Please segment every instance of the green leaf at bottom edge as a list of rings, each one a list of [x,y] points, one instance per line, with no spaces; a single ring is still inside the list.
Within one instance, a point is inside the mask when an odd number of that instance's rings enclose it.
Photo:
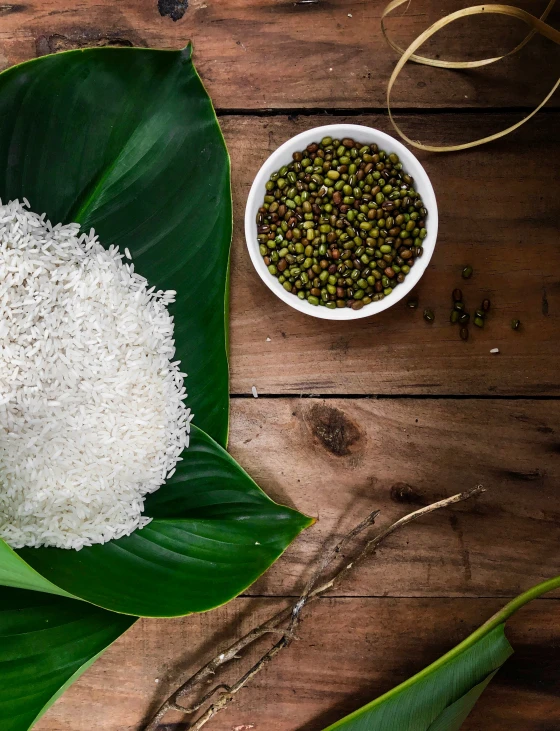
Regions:
[[[137,618],[111,613],[83,602],[43,593],[2,587],[0,591],[0,730],[5,731],[28,731],[33,725],[60,696],[99,656],[111,644],[135,622]]]
[[[430,726],[428,731],[459,731],[463,723],[466,719],[476,702],[484,690],[493,678],[497,672],[497,670],[488,675],[484,680],[472,688],[466,693],[445,709],[442,713]]]
[[[302,530],[312,524],[313,520],[290,508],[277,504],[269,498],[227,452],[205,433],[193,426],[190,445],[172,478],[146,500],[145,514],[154,518],[149,525],[128,537],[76,551],[51,548],[28,548],[17,550],[18,555],[45,578],[68,593],[109,610],[138,616],[169,617],[210,610],[231,600],[263,574]]]
[[[452,705],[471,691],[473,687],[482,683],[506,661],[513,651],[504,633],[504,624],[500,624],[473,644],[442,664],[438,661],[401,685],[329,727],[326,731],[430,731],[434,722]],[[445,725],[434,726],[439,731],[451,731],[454,727]],[[472,699],[471,708],[476,700],[477,696]]]
[[[355,712],[329,726],[325,731],[448,731],[458,731],[485,687],[514,650],[505,636],[505,622],[524,605],[550,591],[560,588],[560,575],[532,587],[513,599],[462,642],[423,670]]]

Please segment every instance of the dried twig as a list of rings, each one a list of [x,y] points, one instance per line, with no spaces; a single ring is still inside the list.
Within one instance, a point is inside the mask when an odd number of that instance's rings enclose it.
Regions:
[[[355,527],[329,552],[318,563],[298,600],[293,606],[282,610],[262,624],[255,628],[207,663],[175,691],[163,704],[145,727],[144,731],[156,731],[160,723],[171,709],[189,715],[196,713],[219,692],[221,696],[209,706],[198,719],[188,726],[185,731],[198,731],[221,710],[227,706],[238,692],[267,664],[294,639],[303,608],[318,598],[341,581],[344,577],[367,557],[374,553],[379,544],[391,534],[411,522],[430,513],[477,496],[484,492],[482,485],[473,489],[442,500],[422,508],[409,514],[382,530],[366,543],[353,560],[341,568],[329,579],[318,586],[319,581],[347,543],[357,537],[374,523],[380,511],[374,511]],[[240,652],[266,634],[281,634],[280,639],[238,680],[232,685],[218,684],[193,706],[184,705],[181,701],[203,682],[214,675],[221,666],[239,657]]]

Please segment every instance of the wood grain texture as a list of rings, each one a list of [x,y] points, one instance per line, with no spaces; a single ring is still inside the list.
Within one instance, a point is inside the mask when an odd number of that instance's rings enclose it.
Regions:
[[[391,537],[373,558],[334,592],[338,595],[382,596],[510,596],[560,572],[560,512],[558,508],[558,485],[560,481],[560,406],[559,402],[389,399],[251,399],[233,400],[231,450],[235,457],[271,496],[319,519],[317,523],[300,537],[277,564],[249,590],[251,594],[298,594],[307,569],[331,543],[376,508],[383,510],[377,525],[385,525],[421,506],[483,483],[488,492],[477,500],[430,516]]]
[[[558,506],[560,403],[556,400],[347,398],[353,394],[500,396],[560,396],[559,369],[560,276],[558,166],[560,159],[558,93],[545,112],[505,141],[460,155],[420,156],[434,184],[440,210],[440,237],[434,258],[418,289],[421,304],[436,310],[433,327],[402,305],[357,324],[319,323],[285,307],[259,280],[247,256],[241,223],[248,189],[261,163],[279,144],[303,129],[343,119],[392,132],[386,116],[372,113],[385,107],[386,84],[397,57],[379,35],[379,18],[384,2],[333,0],[302,3],[293,0],[192,0],[179,23],[160,16],[156,0],[24,0],[0,5],[0,68],[54,51],[97,45],[179,48],[193,39],[197,66],[218,110],[232,157],[235,227],[232,266],[231,361],[233,395],[249,395],[254,384],[262,395],[343,394],[335,399],[269,398],[232,400],[231,452],[270,495],[320,518],[245,596],[211,613],[174,620],[141,620],[68,691],[36,726],[37,731],[139,731],[146,715],[189,672],[215,651],[265,618],[299,590],[311,563],[340,535],[373,508],[382,508],[380,525],[433,500],[482,483],[489,491],[479,500],[430,517],[396,535],[333,596],[313,605],[300,631],[301,639],[240,694],[235,704],[208,727],[215,731],[318,731],[418,671],[462,639],[512,596],[559,571],[560,513]],[[413,137],[432,144],[463,142],[507,127],[543,98],[557,77],[557,47],[538,37],[520,55],[487,69],[459,73],[407,65],[393,96],[404,129]],[[517,652],[486,691],[464,727],[464,731],[556,731],[560,728],[558,598],[535,601],[510,621],[508,633]],[[521,39],[525,29],[509,19],[479,18],[454,25],[427,45],[425,53],[468,60],[507,51]],[[472,4],[472,0],[415,0],[401,19],[390,19],[389,28],[404,45],[445,13]],[[493,304],[487,327],[464,344],[448,322],[450,291],[462,285],[469,309],[489,295]],[[545,0],[522,0],[517,4],[538,15]],[[476,269],[473,279],[464,284],[459,271],[468,262]],[[241,116],[259,109],[286,113],[275,116]],[[183,731],[172,715],[162,731]],[[523,330],[513,333],[508,321],[520,317]],[[313,112],[350,110],[349,118]],[[255,660],[257,647],[240,662]]]
[[[26,0],[0,5],[0,68],[49,52],[91,45],[136,45],[178,49],[191,39],[195,42],[196,62],[216,107],[224,109],[363,108],[385,108],[386,85],[397,57],[380,35],[380,14],[386,2],[365,0],[318,0],[312,3],[295,0],[191,0],[183,17],[177,24],[159,14],[157,0],[79,0],[69,3],[62,0]],[[515,57],[485,69],[457,72],[407,65],[394,92],[395,107],[469,108],[537,106],[557,78],[557,50],[553,43],[538,37]],[[472,60],[508,51],[525,35],[525,26],[509,18],[484,17],[458,22],[427,44],[425,53],[442,58]],[[468,0],[415,0],[404,14],[400,10],[387,23],[394,38],[406,45],[441,16],[472,3]],[[521,0],[518,4],[538,15],[546,5],[545,0]],[[559,105],[559,95],[550,103]]]
[[[234,223],[231,304],[231,380],[233,393],[250,393],[254,384],[261,393],[376,394],[559,395],[560,383],[557,376],[560,363],[560,251],[558,233],[560,217],[557,172],[560,161],[559,115],[546,113],[500,143],[453,155],[420,155],[435,188],[440,214],[439,236],[434,256],[418,287],[420,310],[410,311],[403,302],[374,317],[351,322],[318,321],[287,307],[261,281],[250,262],[244,238],[243,217],[248,190],[261,164],[277,146],[301,130],[343,119],[392,131],[386,116],[374,115],[352,117],[312,116],[263,118],[226,117],[221,120],[233,161]],[[402,124],[413,136],[443,142],[473,138],[508,124],[506,115],[485,115],[483,120],[465,113],[434,116],[406,116]],[[466,343],[459,339],[459,329],[449,323],[452,289],[462,287],[467,307],[471,312],[488,296],[493,303],[484,331],[471,326],[471,339]],[[422,308],[431,306],[437,317],[432,325],[422,321]],[[467,283],[459,274],[466,263],[476,270]],[[513,316],[522,320],[522,331],[513,332],[510,325]],[[494,347],[501,349],[498,356],[489,354]]]
[[[560,524],[556,494],[560,468],[558,437],[560,405],[557,401],[368,399],[259,399],[233,400],[231,442],[233,454],[272,496],[320,517],[316,526],[305,533],[251,591],[278,595],[245,597],[213,612],[177,620],[142,620],[110,649],[57,703],[37,726],[37,731],[139,731],[142,719],[176,682],[218,648],[252,627],[286,601],[281,596],[300,590],[309,566],[332,541],[374,507],[383,509],[380,525],[435,499],[483,482],[490,491],[477,501],[431,516],[394,536],[331,597],[310,609],[298,642],[245,690],[231,709],[211,722],[211,731],[231,731],[237,726],[254,724],[255,731],[316,731],[405,679],[461,640],[511,596],[559,570]],[[554,731],[560,723],[558,601],[551,598],[533,603],[511,621],[509,635],[518,652],[485,693],[465,731]],[[182,731],[171,716],[163,731]]]
[[[498,599],[413,599],[335,598],[322,600],[310,608],[298,633],[299,639],[238,695],[234,703],[208,725],[214,731],[317,731],[363,705],[429,664],[464,638],[502,605]],[[124,636],[68,691],[36,726],[36,731],[140,731],[145,715],[175,687],[179,678],[188,676],[202,662],[250,629],[255,621],[263,621],[281,606],[282,600],[243,598],[210,613],[177,620],[141,620]],[[556,731],[560,726],[559,666],[560,634],[558,628],[560,601],[542,599],[525,608],[508,622],[508,636],[516,651],[486,691],[462,731]],[[258,658],[256,646],[240,660],[235,672],[240,673]],[[178,716],[171,715],[161,731],[182,731]]]

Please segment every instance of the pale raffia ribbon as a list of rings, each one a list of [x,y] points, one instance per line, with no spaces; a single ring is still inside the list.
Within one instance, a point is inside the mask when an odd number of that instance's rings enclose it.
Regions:
[[[389,116],[394,127],[401,137],[415,148],[433,152],[442,152],[463,150],[494,141],[517,129],[534,116],[548,101],[560,86],[560,77],[551,90],[537,107],[520,121],[501,131],[491,135],[471,142],[450,146],[439,146],[425,145],[408,137],[397,124],[391,110],[390,98],[392,89],[404,65],[409,61],[436,67],[456,69],[475,68],[494,63],[514,54],[524,46],[538,33],[560,45],[560,32],[544,22],[555,4],[556,0],[550,0],[543,14],[538,18],[517,7],[501,4],[491,4],[474,6],[454,12],[442,18],[421,34],[406,50],[401,48],[389,38],[385,26],[385,19],[393,10],[411,0],[393,0],[384,9],[381,19],[382,32],[389,45],[401,56],[389,80],[387,91],[387,105]],[[506,15],[523,21],[531,30],[515,48],[505,54],[496,57],[466,62],[447,61],[427,58],[415,53],[426,41],[444,27],[461,18],[480,14],[493,14]]]

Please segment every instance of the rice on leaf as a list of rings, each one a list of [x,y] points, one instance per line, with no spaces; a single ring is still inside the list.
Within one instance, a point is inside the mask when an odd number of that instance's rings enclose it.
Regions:
[[[0,204],[0,535],[12,548],[47,546],[76,549],[125,536],[151,521],[142,515],[145,495],[158,489],[172,472],[187,445],[191,414],[185,403],[186,394],[179,362],[174,360],[173,319],[166,308],[174,299],[175,291],[155,291],[135,269],[127,249],[123,255],[114,245],[105,250],[93,232],[81,235],[79,224],[54,225],[29,210],[28,201]]]

